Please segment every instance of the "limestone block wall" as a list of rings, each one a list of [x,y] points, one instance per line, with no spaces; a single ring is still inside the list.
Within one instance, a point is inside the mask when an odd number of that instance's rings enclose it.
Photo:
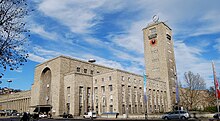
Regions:
[[[172,101],[176,99],[172,97],[174,93],[175,95],[175,90],[173,90],[173,87],[175,87],[175,81],[176,77],[174,76],[175,70],[176,72],[174,52],[173,48],[172,33],[171,29],[164,23],[162,22],[155,22],[157,23],[152,23],[147,26],[147,27],[143,29],[144,39],[144,51],[146,68],[146,72],[148,76],[149,80],[155,81],[155,83],[160,82],[162,83],[158,85],[162,85],[166,87],[166,91],[164,91],[166,95],[167,103],[167,111],[173,110],[172,109],[174,102]],[[156,110],[159,106],[157,102],[156,106],[153,106]],[[154,40],[156,41],[153,45],[152,42]],[[157,97],[157,94],[152,96]],[[148,90],[153,88],[149,87]]]
[[[141,114],[145,113],[144,93],[144,85],[143,78],[142,76],[127,72],[121,70],[117,70],[118,91],[119,99],[119,113],[122,114],[128,113],[129,114]]]
[[[30,106],[43,105],[42,100],[47,100],[48,104],[52,105],[53,106],[52,110],[54,114],[55,115],[59,115],[60,107],[59,108],[60,89],[62,88],[60,84],[60,65],[61,61],[59,57],[55,58],[43,63],[36,66],[35,71],[34,82],[32,86],[31,101],[31,102]],[[44,84],[42,78],[42,74],[45,69],[49,69],[51,72],[51,80],[50,84]],[[42,85],[47,85],[47,88],[51,90],[47,96],[50,98],[48,99],[45,98],[47,97],[41,95],[47,92],[45,91],[47,90],[43,90],[46,88],[42,88]],[[32,111],[34,110],[32,107]]]
[[[106,73],[103,73],[98,75],[98,74],[93,77],[94,93],[94,110],[99,114],[101,114],[105,112],[119,112],[119,97],[118,93],[117,76],[117,71],[113,70],[110,71]]]
[[[31,95],[30,93],[32,92],[29,90],[27,91],[20,92],[4,95],[0,95],[0,104],[2,108],[2,110],[9,109],[13,110],[17,110],[19,112],[29,112],[30,110],[29,108]]]

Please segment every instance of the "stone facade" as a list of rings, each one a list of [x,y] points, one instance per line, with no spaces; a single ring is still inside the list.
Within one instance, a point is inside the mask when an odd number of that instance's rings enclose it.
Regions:
[[[144,107],[143,98],[144,94],[143,89],[144,89],[143,80],[142,76],[120,70],[99,65],[63,56],[58,57],[50,60],[37,66],[35,70],[35,77],[31,92],[31,106],[40,105],[44,105],[49,104],[53,106],[52,111],[54,115],[60,115],[64,113],[64,112],[72,114],[75,116],[82,115],[86,112],[90,111],[94,106],[94,110],[99,114],[106,112],[117,112],[120,114],[124,114],[126,109],[131,114],[140,114],[144,112]],[[92,100],[93,96],[93,92],[92,87],[94,87],[94,100]]]
[[[144,39],[144,52],[145,56],[146,72],[147,78],[148,76],[147,83],[147,89],[148,101],[148,112],[161,112],[168,111],[172,110],[172,107],[175,103],[175,92],[176,68],[175,63],[174,50],[172,36],[172,30],[163,22],[155,22],[150,24],[145,28],[143,29]]]
[[[29,110],[30,103],[31,97],[30,91],[22,91],[24,92],[20,92],[3,95],[0,95],[0,105],[1,109],[0,110],[10,109],[13,110],[17,110],[19,112],[28,112]]]

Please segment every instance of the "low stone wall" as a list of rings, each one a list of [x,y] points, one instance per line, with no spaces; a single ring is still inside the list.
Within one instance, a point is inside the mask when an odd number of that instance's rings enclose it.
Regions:
[[[195,113],[195,117],[200,118],[213,118],[213,115],[215,114],[211,113]],[[146,115],[146,118],[149,119],[158,119],[162,118],[162,115],[164,114],[150,114]],[[128,115],[128,119],[145,119],[145,115],[143,114],[141,115]],[[117,116],[112,116],[108,115],[110,116],[104,115],[100,117],[103,118],[116,118],[116,117]],[[117,117],[117,118],[122,119],[125,119],[126,117],[126,115],[120,115],[118,116]],[[193,119],[194,115],[193,112],[192,114],[191,112],[190,114]]]
[[[128,118],[129,119],[145,119],[145,118],[151,119],[155,119],[156,118],[157,119],[162,117],[162,114],[158,114],[152,115],[153,114],[149,115],[146,115],[146,118],[145,115],[143,114],[141,115],[128,115],[128,117],[125,116],[127,115],[118,115],[117,118],[122,119]],[[116,118],[116,115],[101,115],[101,118]]]
[[[195,113],[196,117],[201,118],[213,118],[213,115],[215,114],[210,114],[212,113],[208,114],[196,114]],[[191,114],[191,117],[193,117],[193,114]]]

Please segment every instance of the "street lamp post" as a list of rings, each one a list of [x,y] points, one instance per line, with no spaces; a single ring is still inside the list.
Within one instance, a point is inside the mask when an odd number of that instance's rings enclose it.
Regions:
[[[9,91],[7,98],[7,111],[9,106],[9,101],[10,89],[10,83],[13,81],[11,80],[7,80],[8,84],[8,93]]]
[[[92,81],[92,87],[91,85],[92,91],[92,115],[91,119],[93,120],[93,110],[94,106],[93,102],[94,98],[93,100],[94,97],[93,92],[94,91],[93,84],[93,78]],[[94,59],[89,59],[88,62],[91,63],[95,63],[97,61]],[[94,65],[93,67],[93,72],[94,70]]]

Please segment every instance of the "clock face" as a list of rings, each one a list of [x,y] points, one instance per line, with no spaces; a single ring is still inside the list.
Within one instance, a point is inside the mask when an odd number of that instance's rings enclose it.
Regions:
[[[154,46],[157,44],[157,40],[156,39],[152,39],[151,41],[150,39],[150,43],[153,47]]]

